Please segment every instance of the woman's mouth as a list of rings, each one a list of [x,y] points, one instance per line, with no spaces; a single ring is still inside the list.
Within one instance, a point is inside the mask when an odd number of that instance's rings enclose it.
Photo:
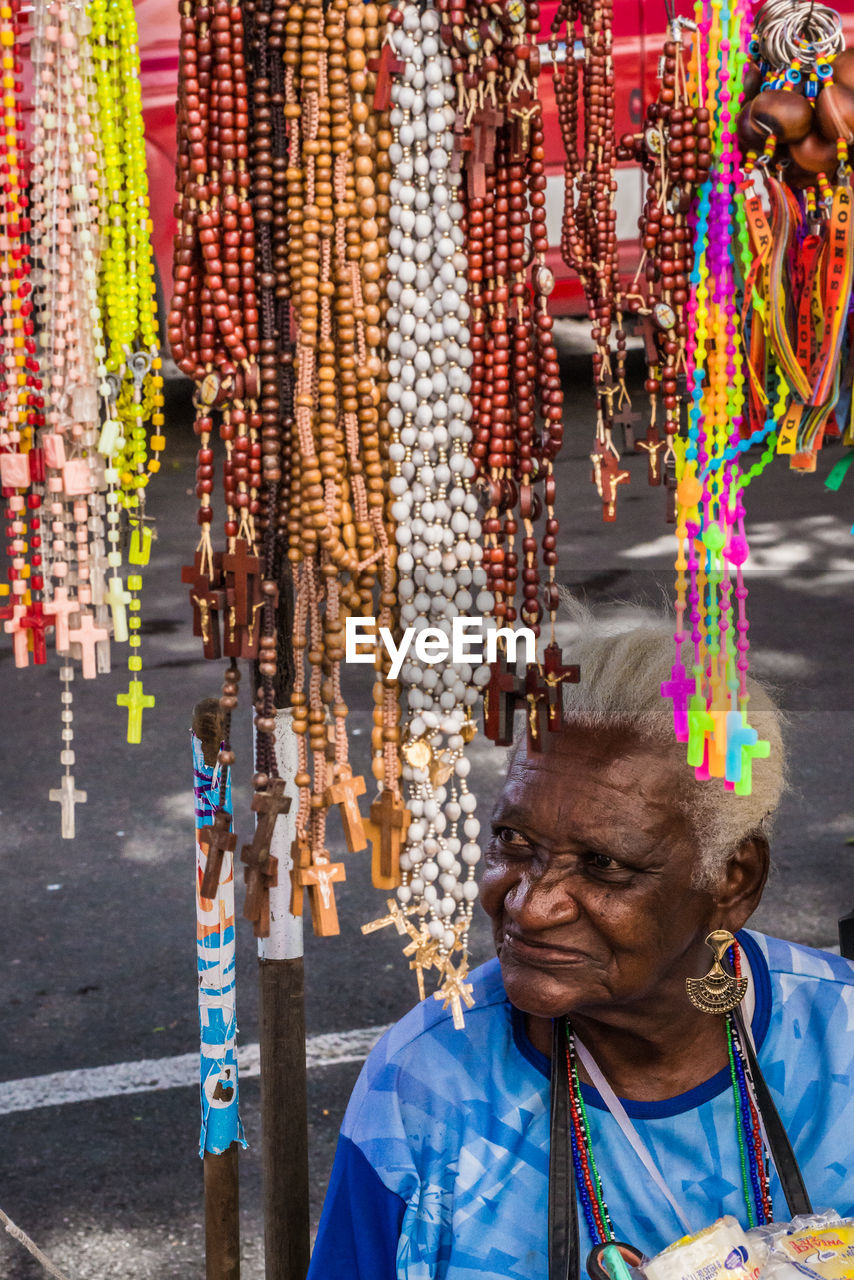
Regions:
[[[505,930],[500,948],[500,952],[533,967],[550,968],[562,966],[574,966],[589,960],[589,956],[579,950],[507,930]]]

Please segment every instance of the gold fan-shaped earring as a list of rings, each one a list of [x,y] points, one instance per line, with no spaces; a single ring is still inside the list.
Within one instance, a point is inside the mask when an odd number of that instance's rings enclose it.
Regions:
[[[705,1013],[718,1014],[728,1013],[740,1004],[746,993],[748,985],[747,977],[739,979],[725,971],[721,962],[727,950],[735,941],[734,937],[728,930],[718,929],[709,934],[705,941],[714,953],[714,961],[708,973],[699,979],[691,978],[686,979],[687,994],[694,1006]]]

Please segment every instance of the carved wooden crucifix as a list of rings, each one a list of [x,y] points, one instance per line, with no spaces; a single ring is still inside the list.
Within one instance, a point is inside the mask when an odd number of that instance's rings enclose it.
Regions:
[[[519,676],[514,668],[509,668],[505,653],[499,651],[497,658],[490,668],[490,679],[484,693],[484,735],[497,745],[510,746],[513,739],[513,715],[517,701],[525,696],[524,680]]]
[[[497,130],[505,120],[503,112],[493,107],[485,106],[477,111],[472,125],[473,135],[473,147],[469,167],[469,195],[479,199],[485,196],[487,191],[486,169],[493,161],[495,150],[495,138]]]
[[[524,90],[515,95],[509,114],[512,125],[511,160],[518,162],[524,160],[528,153],[531,128],[541,110],[539,100],[528,90]]]
[[[630,473],[626,470],[620,470],[619,461],[610,450],[603,446],[600,452],[591,455],[594,469],[594,479],[602,501],[603,521],[613,523],[616,519],[617,486],[630,482]]]
[[[538,753],[542,751],[543,730],[547,727],[551,700],[551,689],[547,682],[540,683],[540,672],[536,663],[530,663],[526,666],[524,682],[528,749],[529,753]]]
[[[288,812],[291,805],[291,798],[284,795],[285,781],[281,779],[272,779],[266,790],[254,793],[252,810],[259,815],[252,841],[241,848],[241,861],[244,865],[244,878],[246,889],[244,908],[244,917],[253,922],[256,937],[265,937],[269,935],[270,916],[269,905],[269,890],[278,884],[278,858],[272,855],[270,849],[276,821],[280,815]]]
[[[403,71],[404,65],[396,56],[394,49],[390,42],[386,41],[379,56],[368,59],[367,63],[368,69],[375,72],[377,76],[373,102],[373,111],[379,113],[388,110],[391,102],[391,77]]]
[[[221,558],[222,568],[225,574],[226,587],[229,592],[233,591],[233,597],[228,602],[233,605],[237,629],[245,627],[250,621],[254,592],[254,581],[261,576],[261,561],[259,557],[251,553],[248,542],[243,538],[236,538],[233,551],[224,553]]]
[[[182,582],[190,586],[190,600],[193,610],[193,634],[202,638],[205,659],[218,659],[221,654],[220,617],[225,601],[225,592],[221,589],[214,589],[210,576],[204,567],[204,553],[200,550],[195,553],[193,565],[183,566],[181,574]]]
[[[557,732],[563,728],[563,702],[561,688],[564,683],[577,683],[580,678],[580,668],[577,664],[563,665],[561,647],[554,642],[547,645],[544,651],[543,674],[545,682],[550,690],[550,696],[548,710],[548,726],[550,731]]]
[[[236,846],[237,836],[231,829],[231,815],[222,809],[218,809],[212,824],[200,829],[198,837],[200,847],[206,854],[206,865],[200,888],[200,896],[205,899],[211,901],[215,898],[219,884],[223,859],[225,852],[233,852]]]
[[[324,803],[328,806],[334,804],[340,806],[341,820],[348,851],[353,853],[365,849],[368,842],[359,808],[357,797],[366,793],[366,785],[363,777],[354,777],[349,766],[342,766],[336,781],[324,791]]]
[[[632,411],[631,403],[627,401],[624,407],[614,416],[613,425],[621,428],[623,441],[623,452],[631,452],[636,449],[634,429],[643,420],[643,415],[638,411]]]
[[[298,868],[296,874],[299,884],[308,889],[314,933],[318,936],[336,936],[340,931],[333,883],[342,882],[347,878],[344,863],[332,863],[327,856],[322,859],[316,859],[310,866]]]
[[[401,881],[399,858],[411,817],[399,796],[395,797],[390,789],[384,788],[376,800],[372,802],[370,809],[370,822],[366,825],[372,848],[372,881],[375,887],[383,889],[394,889]]]
[[[660,438],[657,428],[649,425],[646,432],[646,438],[642,441],[638,441],[635,445],[635,452],[643,452],[647,453],[648,471],[648,483],[653,486],[659,486],[662,481],[662,469],[659,454],[667,448],[667,441]]]

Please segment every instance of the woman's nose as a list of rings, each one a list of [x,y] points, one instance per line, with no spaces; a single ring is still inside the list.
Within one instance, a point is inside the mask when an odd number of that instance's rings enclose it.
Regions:
[[[572,922],[577,919],[580,912],[579,904],[566,875],[554,876],[549,874],[535,875],[525,872],[508,891],[504,899],[505,914],[525,932],[543,931],[558,925]]]

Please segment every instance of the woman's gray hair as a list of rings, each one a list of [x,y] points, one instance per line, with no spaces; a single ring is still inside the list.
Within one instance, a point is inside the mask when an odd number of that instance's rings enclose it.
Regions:
[[[564,651],[564,660],[580,665],[580,683],[562,685],[565,724],[600,730],[618,729],[665,751],[681,781],[676,793],[676,805],[685,816],[696,840],[698,855],[695,883],[700,887],[712,887],[722,874],[731,856],[746,838],[770,837],[772,817],[785,788],[785,763],[780,712],[766,690],[753,679],[748,679],[748,721],[771,746],[770,758],[753,762],[752,793],[742,797],[725,788],[722,779],[699,781],[685,759],[686,743],[675,743],[672,702],[661,695],[661,683],[670,679],[674,659],[673,620],[630,605],[616,606],[596,615],[576,600],[565,596],[564,603],[576,630]],[[687,670],[692,656],[690,637],[683,646]]]

